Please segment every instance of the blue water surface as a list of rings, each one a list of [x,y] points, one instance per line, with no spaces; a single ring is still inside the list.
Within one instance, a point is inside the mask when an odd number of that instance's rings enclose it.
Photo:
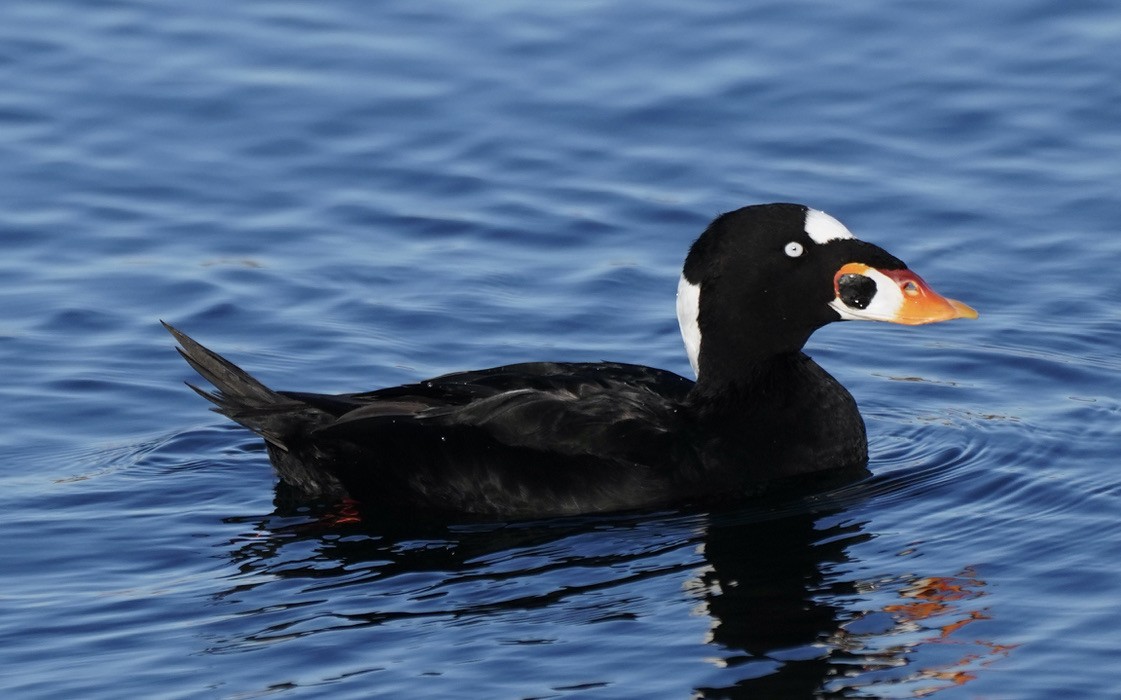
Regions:
[[[1114,3],[656,2],[216,2],[40,0],[0,6],[0,619],[0,695],[13,698],[412,698],[1115,697],[1121,678],[1121,235],[1121,7]],[[853,391],[869,424],[872,478],[831,494],[716,513],[695,510],[426,528],[403,522],[358,521],[341,505],[305,499],[277,484],[259,440],[213,413],[181,383],[193,377],[156,321],[167,318],[280,389],[342,391],[375,388],[451,371],[525,360],[622,360],[689,373],[672,312],[679,266],[690,242],[716,213],[765,201],[799,201],[828,211],[905,260],[937,289],[979,308],[980,320],[917,328],[841,323],[817,333],[806,350]]]

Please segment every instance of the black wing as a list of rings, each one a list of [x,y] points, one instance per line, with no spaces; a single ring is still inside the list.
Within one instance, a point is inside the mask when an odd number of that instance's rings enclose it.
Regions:
[[[664,493],[667,468],[678,462],[679,434],[684,416],[680,407],[693,383],[675,374],[637,365],[533,363],[442,376],[420,383],[366,393],[331,397],[285,394],[338,415],[336,422],[316,429],[310,437],[339,456],[328,461],[351,493],[361,500],[416,499],[428,504],[443,503],[450,510],[515,513],[521,510],[564,512],[615,509],[623,499],[632,503],[642,492]]]
[[[284,393],[337,416],[337,421],[316,431],[319,436],[373,442],[404,423],[416,423],[414,429],[473,428],[485,432],[501,444],[564,453],[622,457],[624,445],[640,445],[639,434],[656,441],[658,436],[677,428],[678,409],[694,383],[671,372],[637,365],[614,363],[528,363],[450,374],[413,384],[358,394],[327,396]]]

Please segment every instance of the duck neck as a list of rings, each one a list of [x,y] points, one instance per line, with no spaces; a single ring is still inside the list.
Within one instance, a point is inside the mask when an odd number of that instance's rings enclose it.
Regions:
[[[718,395],[725,392],[752,386],[794,365],[793,359],[803,357],[801,350],[817,324],[808,324],[801,330],[787,318],[789,310],[778,304],[761,304],[751,307],[712,303],[701,307],[701,284],[689,282],[684,273],[678,282],[677,313],[681,333],[690,363],[697,377],[695,392],[704,395]]]
[[[836,470],[863,470],[867,462],[867,444],[864,424],[855,401],[849,392],[810,358],[800,351],[775,355],[753,364],[736,375],[725,375],[719,379],[705,376],[704,369],[686,401],[705,449],[722,458],[710,462],[719,473],[734,481],[745,473],[757,476],[764,472],[769,478],[804,475]]]
[[[690,394],[691,401],[699,407],[705,406],[718,412],[723,407],[740,411],[740,405],[752,397],[751,403],[759,403],[760,399],[780,394],[796,385],[792,380],[801,370],[808,358],[799,350],[755,357],[748,356],[724,357],[707,355],[703,358],[697,380]]]

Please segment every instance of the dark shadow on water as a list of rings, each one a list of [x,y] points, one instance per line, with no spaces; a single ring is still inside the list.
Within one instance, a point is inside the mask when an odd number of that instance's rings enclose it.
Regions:
[[[805,510],[766,520],[737,517],[715,518],[706,530],[703,552],[710,568],[700,578],[705,594],[706,610],[711,620],[711,642],[724,650],[723,662],[730,668],[745,666],[746,676],[730,687],[700,689],[702,697],[809,697],[821,690],[827,680],[837,672],[836,661],[824,653],[804,658],[806,651],[836,635],[844,619],[845,609],[830,602],[856,594],[855,583],[826,575],[830,568],[848,561],[847,548],[872,537],[857,523],[818,525],[841,512],[834,507],[823,510]]]
[[[566,625],[641,618],[628,607],[634,588],[665,580],[697,600],[690,614],[703,612],[710,630],[704,641],[712,668],[698,667],[698,677],[717,681],[694,689],[699,698],[874,697],[877,686],[924,683],[927,691],[970,681],[969,660],[946,662],[943,652],[933,669],[915,666],[913,659],[921,645],[942,640],[968,622],[985,616],[974,604],[984,583],[971,572],[902,579],[887,583],[890,606],[868,600],[868,584],[855,576],[852,548],[875,538],[865,524],[845,513],[860,498],[851,486],[835,497],[795,501],[776,508],[749,507],[719,513],[678,511],[559,519],[511,524],[415,525],[363,516],[348,505],[309,503],[278,486],[275,512],[263,518],[237,520],[253,530],[229,544],[237,571],[223,596],[262,605],[245,611],[270,621],[251,634],[210,649],[215,654],[304,636],[419,619],[502,623],[505,615],[562,609]],[[992,644],[993,652],[965,644],[961,655],[969,659],[1009,651]],[[575,602],[592,591],[607,602],[593,611]],[[270,584],[282,590],[247,592]],[[356,598],[367,610],[354,612]],[[278,605],[288,613],[276,620]]]

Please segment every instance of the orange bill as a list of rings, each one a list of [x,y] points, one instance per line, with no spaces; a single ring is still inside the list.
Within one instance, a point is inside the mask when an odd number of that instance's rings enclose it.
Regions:
[[[847,310],[854,317],[885,321],[908,325],[919,325],[961,318],[978,319],[978,312],[962,302],[944,297],[937,293],[919,276],[908,270],[883,270],[859,263],[849,263],[839,268],[834,279],[835,291],[840,298],[841,279],[846,275],[857,275],[870,278],[877,283],[876,297],[880,297],[874,311],[870,306],[866,312],[854,309]],[[885,289],[881,287],[894,285],[895,289]]]

